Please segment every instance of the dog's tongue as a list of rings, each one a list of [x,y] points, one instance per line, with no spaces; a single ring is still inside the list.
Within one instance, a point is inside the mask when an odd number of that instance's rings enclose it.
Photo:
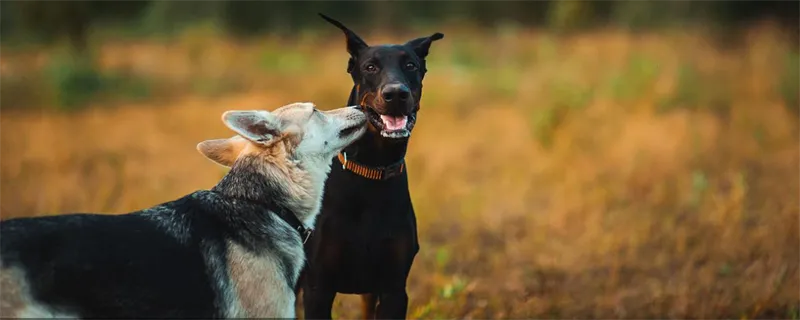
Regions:
[[[385,130],[390,131],[405,129],[407,121],[407,116],[394,117],[386,115],[382,115],[380,116],[385,128]]]

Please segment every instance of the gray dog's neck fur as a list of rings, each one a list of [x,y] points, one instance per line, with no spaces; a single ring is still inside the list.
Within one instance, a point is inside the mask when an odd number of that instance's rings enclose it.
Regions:
[[[324,181],[318,182],[313,179],[309,173],[295,165],[289,168],[280,168],[277,164],[266,162],[260,157],[256,155],[246,155],[237,160],[230,170],[212,190],[226,197],[237,200],[244,200],[265,206],[271,210],[278,210],[283,209],[292,213],[308,227],[312,227],[314,218],[319,211],[321,191]],[[315,184],[319,184],[321,188],[314,188]],[[290,169],[287,173],[280,169]],[[304,181],[294,181],[299,178]]]

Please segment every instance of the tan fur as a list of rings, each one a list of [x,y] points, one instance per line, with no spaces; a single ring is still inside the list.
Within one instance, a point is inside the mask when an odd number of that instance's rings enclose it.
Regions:
[[[197,145],[197,150],[212,161],[227,167],[231,167],[237,159],[245,157],[257,157],[261,159],[260,173],[281,184],[284,189],[288,191],[290,197],[294,199],[307,199],[317,196],[312,186],[313,182],[307,171],[302,169],[290,160],[290,154],[298,141],[296,134],[288,133],[266,145],[254,143],[239,136],[235,136],[228,139],[220,139],[204,141]],[[302,221],[305,217],[299,217]]]
[[[364,319],[375,319],[376,314],[377,296],[373,294],[361,294],[362,306],[362,314]]]
[[[22,279],[15,275],[11,269],[0,269],[0,317],[4,318],[11,317],[17,317],[20,312],[27,307],[27,305],[23,296],[23,288],[21,283]]]
[[[293,318],[295,297],[292,288],[286,286],[279,264],[272,255],[266,254],[260,256],[233,243],[228,244],[228,266],[232,282],[240,304],[242,314],[235,315],[235,317],[270,317]],[[266,296],[262,294],[276,291],[283,293]]]
[[[298,141],[294,138],[294,134],[285,134],[279,138],[266,145],[261,145],[253,143],[238,135],[227,139],[214,139],[201,142],[196,147],[199,152],[209,159],[219,164],[230,168],[238,158],[248,155],[270,155],[265,161],[272,161],[280,159],[286,159],[292,147],[292,143],[296,144]],[[283,144],[283,148],[280,148],[279,144]]]
[[[263,158],[265,165],[263,173],[278,179],[274,180],[281,182],[292,198],[297,199],[305,199],[312,196],[312,181],[307,171],[300,168],[296,164],[289,160],[289,155],[293,146],[290,140],[286,139],[279,143],[274,144],[268,148],[262,148],[257,156]]]
[[[240,154],[248,144],[247,140],[238,136],[233,137],[228,139],[219,139],[203,141],[197,145],[197,150],[211,160],[221,165],[228,167],[231,167]]]
[[[371,92],[366,92],[363,96],[359,104],[359,106],[365,113],[367,108],[373,108],[377,111],[383,109],[383,102],[376,94]],[[367,127],[369,131],[377,133],[381,130],[377,129],[371,122],[367,122]],[[368,103],[369,100],[373,103]],[[372,107],[369,106],[372,105]]]
[[[75,318],[73,315],[57,314],[40,304],[35,302],[29,294],[25,278],[20,270],[7,268],[0,269],[0,318]]]

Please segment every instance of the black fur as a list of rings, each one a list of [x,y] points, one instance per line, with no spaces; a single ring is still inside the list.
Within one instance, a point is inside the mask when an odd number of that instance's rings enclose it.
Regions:
[[[183,243],[163,230],[154,222],[137,214],[118,216],[80,214],[35,218],[24,218],[5,221],[0,226],[2,241],[0,255],[3,267],[22,267],[34,299],[54,307],[55,311],[87,317],[217,317],[213,285],[204,268],[203,253],[207,249],[194,237]],[[181,207],[194,213],[197,203],[194,194],[164,205],[168,207]],[[201,228],[209,222],[193,218],[190,222]],[[222,239],[221,235],[215,234],[213,243]]]
[[[317,220],[315,232],[306,245],[308,263],[303,276],[302,283],[305,318],[310,319],[331,319],[331,307],[336,293],[373,294],[377,297],[376,317],[382,319],[406,318],[408,299],[405,287],[410,268],[419,249],[415,216],[408,188],[407,172],[383,181],[370,180],[343,169],[336,157],[332,161],[332,170],[326,183],[321,213]],[[369,46],[354,33],[338,22],[322,15],[326,19],[344,31],[347,42],[347,50],[351,55],[347,70],[354,82],[347,105],[357,105],[366,112],[370,121],[366,135],[345,149],[348,159],[371,167],[394,165],[405,157],[409,137],[387,137],[381,133],[380,115],[407,116],[409,135],[415,123],[422,93],[422,83],[426,70],[425,59],[432,41],[443,38],[440,33],[412,40],[402,45]],[[409,92],[409,99],[384,98],[387,87]]]
[[[50,307],[56,312],[90,318],[223,318],[226,305],[223,288],[230,286],[226,262],[226,242],[233,241],[254,252],[271,251],[283,264],[287,283],[290,287],[296,285],[295,265],[297,260],[281,249],[280,245],[300,245],[298,232],[290,232],[284,221],[272,213],[278,210],[288,210],[285,192],[261,176],[248,172],[248,165],[233,166],[228,175],[211,190],[197,191],[179,199],[144,210],[122,215],[76,214],[31,218],[18,218],[0,222],[0,258],[3,268],[23,270],[34,300]]]

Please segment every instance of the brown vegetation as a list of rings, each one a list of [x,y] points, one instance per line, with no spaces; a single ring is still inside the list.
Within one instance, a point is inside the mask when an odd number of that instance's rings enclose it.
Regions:
[[[783,42],[769,28],[752,30],[740,48],[719,50],[701,35],[633,34],[605,31],[559,38],[521,29],[481,35],[470,30],[450,30],[432,49],[422,108],[407,159],[422,248],[409,279],[410,318],[682,318],[797,317],[800,294],[798,238],[799,159],[797,106],[779,92],[787,57],[796,57],[796,46]],[[232,136],[218,119],[228,109],[271,109],[296,101],[313,101],[324,109],[343,106],[350,87],[342,39],[303,38],[288,44],[271,39],[245,44],[191,35],[173,43],[110,43],[99,48],[100,68],[148,77],[173,96],[107,107],[99,103],[75,113],[3,109],[1,122],[0,209],[3,218],[74,212],[124,212],[145,208],[215,184],[225,171],[198,154],[194,146],[202,140]],[[48,54],[4,54],[3,75],[28,72]],[[202,79],[236,83],[237,89],[211,96],[187,90]],[[343,296],[336,301],[335,315],[347,318],[359,317],[357,297]],[[363,35],[369,42],[400,41],[407,37]]]

